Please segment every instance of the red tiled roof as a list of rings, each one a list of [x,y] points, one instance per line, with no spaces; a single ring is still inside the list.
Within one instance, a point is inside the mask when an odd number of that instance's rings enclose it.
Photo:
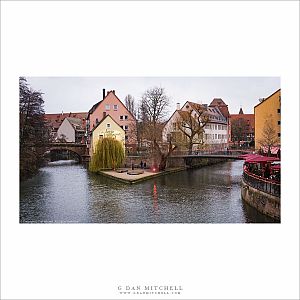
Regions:
[[[248,125],[249,123],[250,128],[248,128],[253,130],[251,131],[254,131],[255,123],[254,118],[254,114],[234,114],[230,115],[231,122],[236,120],[243,119],[247,122]]]
[[[220,98],[214,98],[212,102],[208,105],[211,107],[218,107],[221,112],[225,118],[228,118],[230,114],[229,115],[228,105]]]
[[[71,113],[61,113],[49,114],[45,114],[45,119],[49,126],[56,130],[58,129],[65,118],[68,117],[81,119],[82,123],[82,127],[85,128],[86,124],[87,112],[77,112],[73,113],[69,112]]]

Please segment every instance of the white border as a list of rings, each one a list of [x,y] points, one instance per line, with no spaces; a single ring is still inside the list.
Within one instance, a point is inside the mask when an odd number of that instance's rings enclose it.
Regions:
[[[299,176],[297,167],[299,163],[299,2],[142,2],[23,2],[3,2],[1,14],[1,109],[1,255],[2,298],[7,299],[88,299],[107,299],[118,298],[115,289],[118,284],[157,284],[181,284],[184,288],[183,299],[250,299],[297,299],[299,283],[299,194],[298,190]],[[18,79],[19,75],[36,76],[257,76],[280,76],[282,80],[282,153],[284,169],[282,195],[282,224],[254,225],[203,225],[103,225],[99,224],[83,225],[19,225],[18,220]]]

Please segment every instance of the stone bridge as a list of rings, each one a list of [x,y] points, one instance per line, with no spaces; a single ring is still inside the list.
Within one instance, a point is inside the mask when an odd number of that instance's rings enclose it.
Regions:
[[[49,150],[50,152],[54,151],[58,151],[65,150],[72,152],[76,154],[80,162],[84,162],[89,161],[90,155],[89,157],[87,145],[84,144],[76,143],[51,143],[47,146],[49,146]]]
[[[228,151],[204,151],[194,152],[193,154],[189,154],[185,151],[177,151],[172,154],[169,158],[168,162],[168,166],[173,167],[183,166],[192,167],[203,166],[225,161],[230,160],[241,160],[245,159],[239,155],[251,153],[251,151],[235,150],[230,150]]]

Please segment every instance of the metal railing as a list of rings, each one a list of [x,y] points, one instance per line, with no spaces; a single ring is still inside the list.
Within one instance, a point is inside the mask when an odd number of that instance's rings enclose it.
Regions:
[[[234,156],[238,156],[243,154],[247,154],[254,153],[250,150],[193,150],[190,154],[188,150],[175,150],[172,154],[172,156],[176,156],[201,155],[219,155]]]
[[[244,170],[243,173],[243,178],[244,182],[254,188],[264,192],[275,196],[280,197],[280,183],[278,182],[261,177]]]

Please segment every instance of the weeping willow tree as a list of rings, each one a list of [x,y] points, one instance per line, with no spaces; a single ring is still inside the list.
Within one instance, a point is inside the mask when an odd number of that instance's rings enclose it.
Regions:
[[[92,157],[89,166],[90,171],[95,172],[105,169],[114,169],[120,167],[124,161],[125,155],[123,146],[121,142],[109,137],[110,138],[104,138],[98,141],[96,147],[95,152]]]

